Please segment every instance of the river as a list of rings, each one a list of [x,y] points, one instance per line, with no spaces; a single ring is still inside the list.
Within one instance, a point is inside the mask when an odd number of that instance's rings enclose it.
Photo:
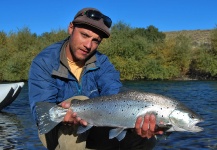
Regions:
[[[166,138],[161,138],[157,144],[154,150],[199,150],[206,150],[217,149],[217,85],[217,81],[125,81],[123,83],[125,87],[133,89],[156,93],[171,97],[179,100],[192,109],[201,115],[205,121],[199,125],[204,128],[204,131],[198,133],[178,132],[174,132]],[[0,150],[44,150],[44,149],[38,138],[37,134],[37,130],[31,115],[30,112],[28,100],[28,87],[26,82],[25,85],[20,94],[14,102],[9,106],[2,110],[0,114]]]

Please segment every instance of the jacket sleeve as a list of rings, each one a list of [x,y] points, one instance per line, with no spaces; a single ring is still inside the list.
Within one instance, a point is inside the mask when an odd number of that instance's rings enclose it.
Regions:
[[[120,89],[122,86],[122,84],[120,80],[120,75],[119,71],[116,70],[113,64],[112,65],[108,58],[109,57],[104,57],[103,61],[102,59],[101,62],[100,71],[98,73],[98,77],[97,75],[98,80],[97,81],[98,87],[100,94],[100,96],[116,94],[120,91]]]
[[[42,59],[34,59],[31,65],[29,73],[28,85],[29,91],[29,99],[31,111],[36,122],[37,122],[37,119],[35,113],[35,106],[36,102],[43,101],[45,101],[55,103],[57,102],[57,98],[58,88],[56,87],[56,83],[55,79],[51,77],[51,73],[52,67],[41,58]]]

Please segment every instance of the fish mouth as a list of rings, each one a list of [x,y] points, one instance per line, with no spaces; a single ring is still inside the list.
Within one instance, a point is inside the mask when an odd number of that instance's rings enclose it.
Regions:
[[[200,121],[192,122],[194,123],[190,124],[189,129],[190,127],[190,131],[195,132],[200,132],[204,130],[202,127],[197,126],[198,123],[205,122],[202,120],[198,120]]]
[[[191,129],[191,131],[196,132],[200,132],[204,130],[202,127],[197,126],[193,126]]]

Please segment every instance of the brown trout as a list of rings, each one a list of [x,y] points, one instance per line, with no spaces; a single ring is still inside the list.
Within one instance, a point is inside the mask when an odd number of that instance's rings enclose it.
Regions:
[[[93,126],[102,127],[102,126],[115,128],[110,130],[109,137],[111,139],[115,137],[120,141],[125,137],[126,133],[126,129],[134,128],[136,120],[139,116],[144,116],[147,114],[154,114],[156,117],[156,126],[164,127],[167,128],[166,132],[180,131],[193,132],[199,132],[203,130],[201,127],[196,126],[196,124],[203,121],[202,117],[198,114],[192,110],[187,107],[181,102],[171,98],[157,94],[135,91],[126,91],[115,95],[105,96],[98,97],[85,100],[72,100],[72,103],[70,109],[77,113],[77,116],[88,122],[88,126],[79,126],[77,133],[79,134],[85,132]],[[42,102],[38,102],[36,105],[36,112],[38,120],[38,125],[39,133],[44,134],[48,132],[63,120],[65,113],[66,115],[67,110],[57,105],[52,103]]]

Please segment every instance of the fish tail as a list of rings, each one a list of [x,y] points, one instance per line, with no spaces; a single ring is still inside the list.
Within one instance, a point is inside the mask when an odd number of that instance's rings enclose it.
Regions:
[[[45,134],[47,133],[60,123],[60,121],[55,121],[51,120],[50,114],[49,111],[50,109],[56,106],[56,104],[55,103],[41,102],[37,102],[36,105],[36,109],[35,107],[36,112],[36,116],[38,121],[37,123],[38,129],[40,134]]]

